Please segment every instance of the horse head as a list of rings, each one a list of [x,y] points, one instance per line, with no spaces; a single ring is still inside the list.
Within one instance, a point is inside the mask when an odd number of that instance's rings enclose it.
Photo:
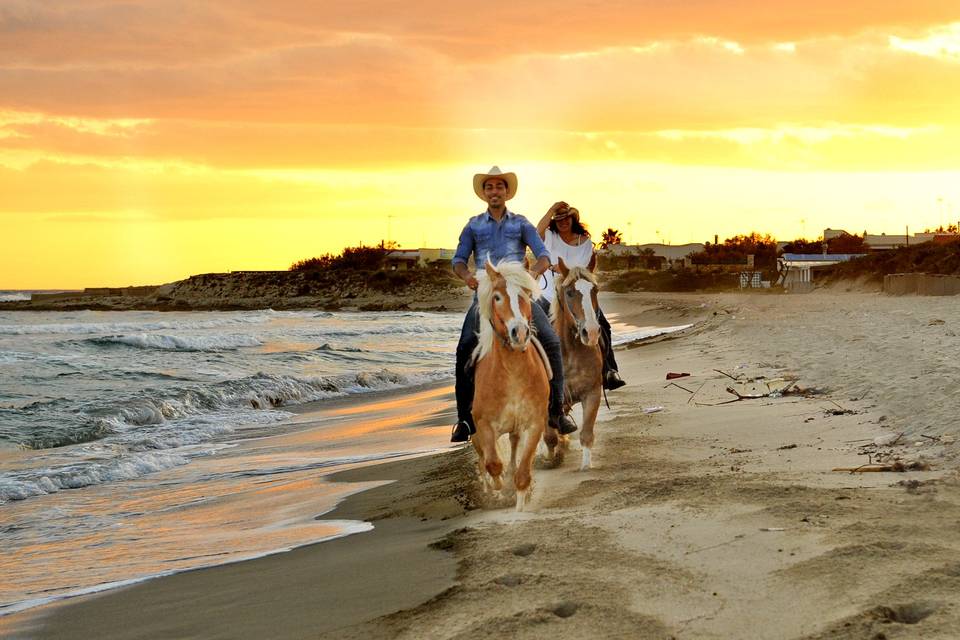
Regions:
[[[498,336],[504,345],[515,351],[525,351],[532,336],[531,324],[532,320],[532,299],[539,294],[536,283],[521,263],[502,262],[495,266],[488,261],[485,267],[486,277],[481,279],[478,290],[479,310],[482,319],[486,319],[493,333]],[[484,331],[482,327],[481,332],[481,348],[483,348]]]
[[[599,343],[600,327],[597,318],[598,300],[597,302],[598,286],[596,276],[586,267],[567,267],[562,258],[558,258],[559,276],[556,280],[556,300],[554,314],[565,314],[566,324],[571,328],[571,332],[586,346],[595,346]]]

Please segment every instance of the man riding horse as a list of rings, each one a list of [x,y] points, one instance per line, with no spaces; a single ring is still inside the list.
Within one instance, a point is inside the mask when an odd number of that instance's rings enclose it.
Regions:
[[[486,211],[470,219],[461,232],[457,249],[452,261],[454,272],[475,292],[479,283],[467,264],[471,254],[478,269],[490,262],[496,264],[503,260],[523,263],[527,247],[538,258],[530,272],[536,279],[550,267],[550,256],[535,228],[526,218],[507,209],[506,202],[516,194],[517,180],[515,173],[502,173],[495,165],[485,174],[476,174],[473,180],[474,192],[488,204]],[[474,373],[470,360],[478,341],[479,319],[477,298],[474,294],[474,299],[465,317],[456,354],[456,393],[458,420],[452,431],[451,442],[466,442],[476,430],[472,414],[472,406],[474,395]],[[562,434],[572,433],[578,429],[571,418],[563,413],[563,369],[560,342],[542,308],[535,304],[533,308],[533,319],[538,337],[548,357],[553,375],[551,380],[548,423]]]

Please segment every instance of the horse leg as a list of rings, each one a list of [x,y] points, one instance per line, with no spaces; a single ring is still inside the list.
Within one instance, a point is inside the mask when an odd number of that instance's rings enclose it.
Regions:
[[[501,476],[503,465],[499,457],[496,446],[497,433],[492,426],[484,421],[477,420],[477,432],[471,437],[479,453],[482,466],[482,473],[485,472],[484,479],[490,483],[489,488],[498,491],[502,488]]]
[[[486,473],[484,451],[480,443],[482,438],[477,437],[480,431],[480,427],[477,427],[477,433],[471,438],[471,442],[477,454],[477,471],[485,492],[489,492],[491,489],[491,485],[488,473]],[[475,426],[478,424],[476,421]]]
[[[591,451],[595,440],[594,428],[596,419],[600,406],[600,392],[597,390],[588,395],[582,402],[583,420],[579,437],[582,450],[582,457],[580,470],[586,470],[591,468]]]
[[[541,423],[523,430],[520,440],[521,458],[514,476],[514,485],[516,489],[516,511],[523,511],[530,494],[532,481],[532,466],[534,457],[545,426],[541,420]]]
[[[509,436],[511,448],[511,455],[508,469],[508,473],[512,475],[515,474],[517,466],[517,456],[518,444],[520,439],[520,435],[515,428],[515,430],[511,432]]]
[[[547,447],[547,459],[556,466],[563,461],[563,451],[560,440],[560,432],[552,427],[547,427],[543,432],[543,442]]]

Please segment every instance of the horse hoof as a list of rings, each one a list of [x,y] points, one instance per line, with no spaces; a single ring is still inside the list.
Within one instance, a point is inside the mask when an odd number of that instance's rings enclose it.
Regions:
[[[520,512],[524,511],[526,504],[528,491],[518,491],[516,497],[516,512]]]

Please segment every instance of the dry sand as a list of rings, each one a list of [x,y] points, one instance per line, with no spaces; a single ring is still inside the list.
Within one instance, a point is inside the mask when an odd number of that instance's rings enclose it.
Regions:
[[[575,472],[576,441],[565,467],[538,471],[531,510],[480,509],[470,450],[351,472],[370,479],[397,477],[399,482],[354,497],[330,516],[375,518],[376,531],[248,563],[184,574],[54,608],[22,637],[470,638],[495,636],[530,638],[960,638],[960,478],[956,472],[957,389],[960,298],[905,298],[821,292],[805,296],[733,295],[609,296],[604,308],[635,324],[699,320],[684,336],[622,351],[618,356],[629,386],[610,395],[612,410],[602,412],[593,471]],[[743,393],[765,388],[764,383],[737,383],[714,368],[738,378],[794,378],[806,394],[731,402],[728,385]],[[867,463],[866,453],[928,463],[933,470],[902,473],[846,473],[832,470]],[[904,433],[895,447],[874,447],[874,437]],[[675,381],[684,388],[664,385],[667,371],[693,374]],[[665,408],[647,415],[644,406]]]

